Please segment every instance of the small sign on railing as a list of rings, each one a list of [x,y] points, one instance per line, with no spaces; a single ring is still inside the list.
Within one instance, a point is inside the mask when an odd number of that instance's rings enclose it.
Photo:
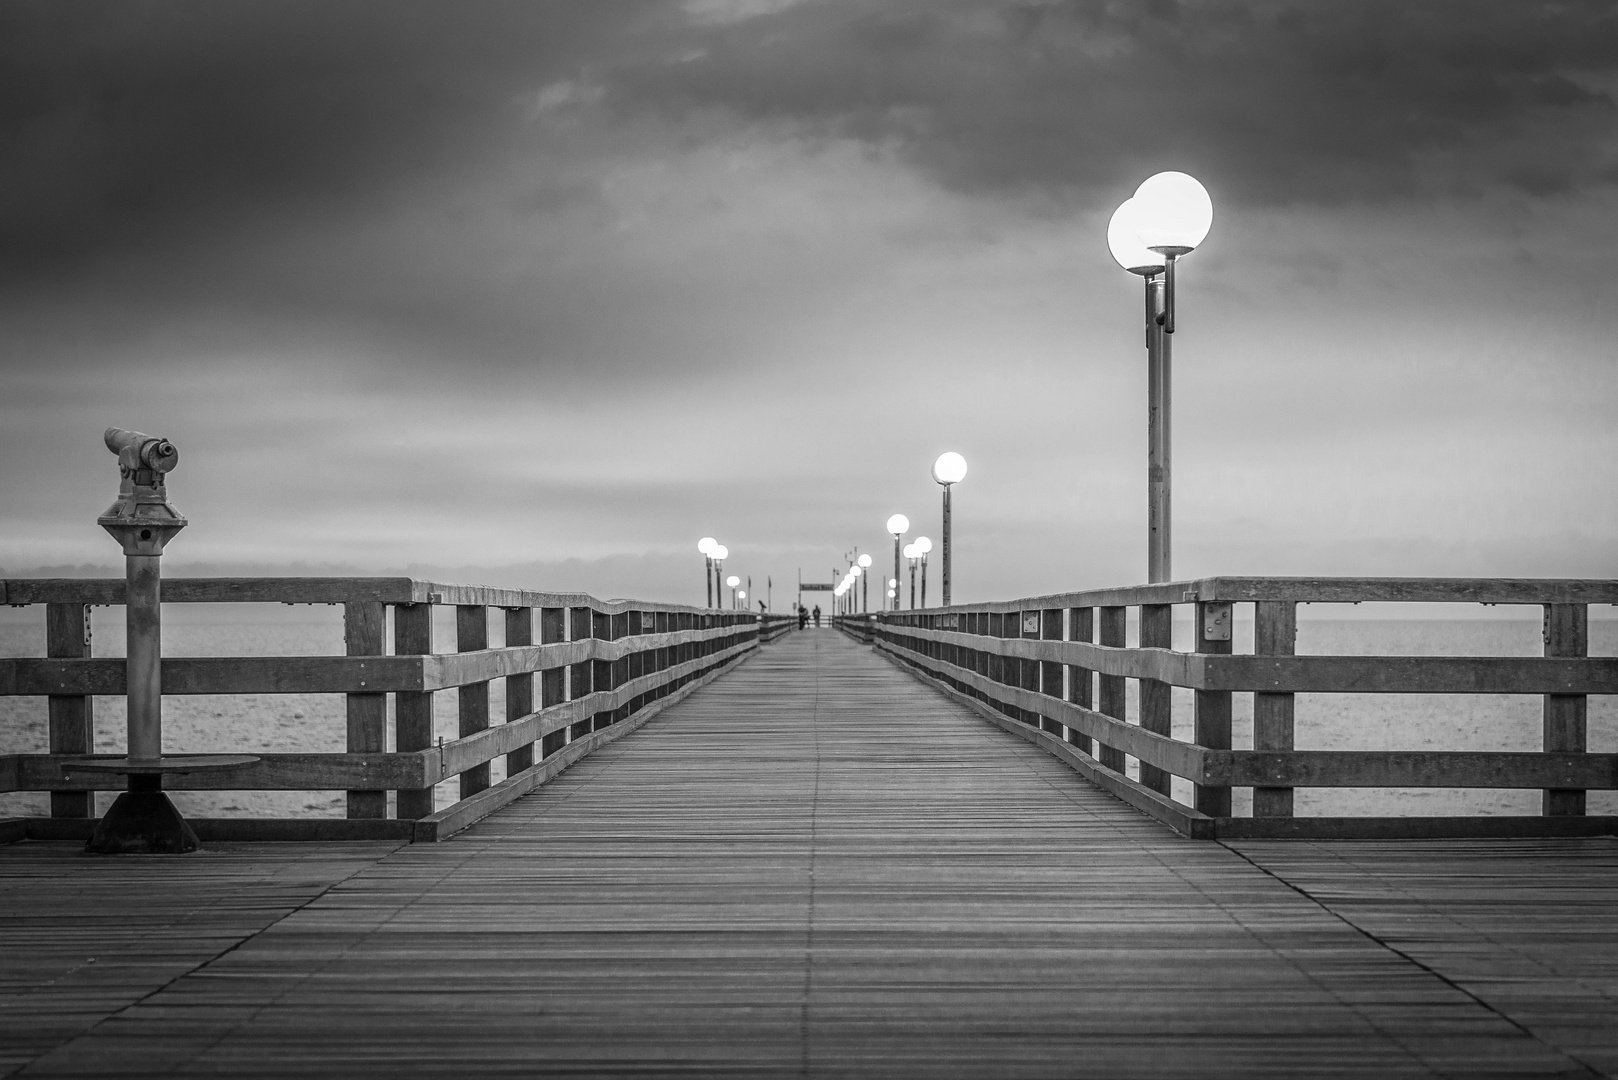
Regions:
[[[958,629],[959,623],[959,617],[957,613],[947,613],[940,616],[940,629],[954,630]]]
[[[1024,636],[1032,635],[1037,637],[1040,632],[1040,615],[1038,611],[1024,611],[1022,615],[1022,632]]]

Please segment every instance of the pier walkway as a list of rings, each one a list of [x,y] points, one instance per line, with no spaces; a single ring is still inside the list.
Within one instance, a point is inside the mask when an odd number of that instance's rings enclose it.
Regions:
[[[1618,1074],[1618,851],[1614,839],[1192,842],[1087,783],[1054,757],[991,724],[836,632],[792,633],[529,795],[443,843],[214,844],[191,856],[89,857],[70,844],[16,843],[0,850],[0,1075],[469,1076],[523,1075],[1092,1076],[1582,1076]]]

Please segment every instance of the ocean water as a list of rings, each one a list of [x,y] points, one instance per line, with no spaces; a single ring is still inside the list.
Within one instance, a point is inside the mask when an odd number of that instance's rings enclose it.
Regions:
[[[1538,750],[1541,698],[1532,695],[1298,695],[1296,741],[1298,749]],[[344,750],[346,722],[342,695],[174,695],[164,699],[164,745],[167,752],[331,752]],[[1299,654],[1533,656],[1542,652],[1537,614],[1526,618],[1420,618],[1334,617],[1302,608],[1298,635]],[[342,608],[324,605],[164,605],[164,653],[173,656],[342,655]],[[1538,791],[1430,789],[1298,789],[1295,811],[1301,815],[1537,814]],[[251,792],[173,792],[175,803],[190,816],[344,816],[343,792]],[[0,752],[41,752],[47,748],[47,712],[44,698],[0,697]],[[0,656],[44,656],[44,608],[0,609]],[[1618,702],[1608,695],[1589,698],[1589,749],[1618,753]],[[99,697],[94,704],[97,752],[116,753],[124,750],[124,699]],[[123,656],[123,609],[93,609],[93,654]],[[435,732],[447,741],[457,737],[457,694],[446,690],[435,695]],[[48,813],[48,797],[42,793],[0,793],[0,815]],[[1618,620],[1596,618],[1590,623],[1590,655],[1618,654]],[[1251,695],[1236,694],[1234,704],[1234,743],[1239,748],[1251,746]],[[1174,735],[1189,739],[1193,729],[1191,690],[1174,690]],[[454,610],[440,607],[434,614],[437,651],[453,651]],[[1590,813],[1618,813],[1618,792],[1590,792]],[[1237,619],[1236,652],[1251,651],[1252,625]],[[454,803],[459,793],[454,779],[437,787],[438,806]],[[491,686],[491,715],[504,717],[503,686],[497,679]],[[1190,622],[1176,624],[1176,648],[1190,648]],[[1251,812],[1249,793],[1238,789],[1233,800],[1237,814]],[[490,645],[503,645],[502,619],[490,618]],[[1190,801],[1190,784],[1175,779],[1175,797]],[[503,758],[491,762],[494,781],[504,779]],[[114,793],[100,793],[97,807],[104,810]],[[1132,716],[1139,695],[1130,683]]]

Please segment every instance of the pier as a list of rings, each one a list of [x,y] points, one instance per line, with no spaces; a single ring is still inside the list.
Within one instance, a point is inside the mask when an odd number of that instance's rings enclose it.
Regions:
[[[530,789],[450,835],[442,823],[474,816],[469,805],[417,819],[326,819],[326,834],[286,822],[287,835],[378,837],[269,844],[209,838],[198,855],[89,857],[71,843],[19,842],[0,849],[6,899],[0,1073],[21,1076],[444,1074],[1027,1076],[1591,1076],[1618,1073],[1618,1014],[1610,984],[1617,961],[1618,847],[1611,838],[1332,840],[1189,839],[1079,773],[1028,729],[1018,738],[851,634],[827,629],[746,641],[726,671],[642,718],[596,696],[602,728],[531,720],[521,735],[567,731],[578,756],[538,781],[555,748],[512,776]],[[82,818],[32,823],[39,835],[84,835]],[[455,678],[499,670],[491,658],[436,660],[476,665]],[[572,660],[615,642],[552,646]],[[272,758],[253,782],[287,775]]]

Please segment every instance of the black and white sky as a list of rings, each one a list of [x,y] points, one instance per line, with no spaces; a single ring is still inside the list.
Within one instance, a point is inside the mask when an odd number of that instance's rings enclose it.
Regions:
[[[1110,212],[1151,172],[1179,168],[1205,183],[1217,208],[1209,240],[1182,264],[1174,387],[1176,574],[1618,575],[1618,7],[1611,0],[1396,2],[818,0],[283,2],[5,0],[0,28],[0,567],[118,562],[114,544],[93,525],[117,481],[99,432],[113,424],[170,436],[182,450],[170,493],[194,524],[170,548],[169,566],[447,566],[474,578],[688,601],[700,594],[699,536],[718,536],[741,575],[826,578],[850,548],[884,552],[883,521],[898,510],[936,538],[939,495],[927,468],[941,450],[964,453],[972,470],[957,490],[957,598],[967,601],[1143,580],[1145,554],[1145,377],[1138,281],[1113,266],[1103,239]]]

